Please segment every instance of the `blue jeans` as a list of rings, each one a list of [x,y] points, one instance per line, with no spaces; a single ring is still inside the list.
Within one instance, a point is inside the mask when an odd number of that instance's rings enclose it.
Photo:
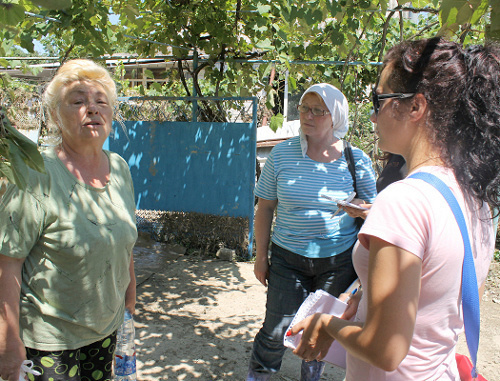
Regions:
[[[283,337],[296,312],[309,293],[322,289],[335,296],[340,296],[357,277],[352,264],[352,247],[344,252],[328,258],[308,258],[291,252],[272,243],[265,320],[262,327],[255,337],[249,367],[249,380],[267,380],[272,373],[276,373],[280,368],[286,348],[283,344]],[[318,379],[323,369],[323,364],[316,362],[302,363],[302,380],[313,380]],[[320,373],[316,377],[310,373]],[[313,367],[317,370],[306,369]]]

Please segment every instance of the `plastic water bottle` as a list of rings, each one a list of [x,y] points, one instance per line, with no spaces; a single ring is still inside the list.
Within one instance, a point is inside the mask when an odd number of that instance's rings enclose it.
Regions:
[[[135,340],[135,333],[133,316],[131,314],[126,308],[123,323],[117,332],[117,337],[115,353],[115,381],[137,381],[136,362],[136,356],[134,338]]]

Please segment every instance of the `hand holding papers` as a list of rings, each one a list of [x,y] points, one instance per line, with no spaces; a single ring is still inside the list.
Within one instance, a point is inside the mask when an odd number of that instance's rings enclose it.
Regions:
[[[367,208],[351,203],[355,196],[355,192],[353,192],[344,200],[342,200],[330,197],[325,195],[320,196],[324,198],[334,202],[339,205],[345,207],[349,207],[360,210],[368,210]],[[338,210],[337,212],[334,213],[338,213]]]
[[[296,324],[307,317],[316,313],[325,313],[339,317],[342,315],[347,307],[347,303],[342,301],[323,290],[318,290],[308,296],[299,309],[287,330],[287,331]],[[323,361],[325,361],[345,369],[346,365],[346,350],[336,341],[334,341]],[[296,336],[284,336],[284,346],[294,349],[298,346],[302,336],[302,332],[299,332]]]
[[[348,215],[355,218],[356,217],[366,218],[366,214],[369,209],[365,207],[351,203],[355,196],[355,192],[353,192],[344,200],[337,199],[323,194],[321,197],[336,203],[338,209],[332,214],[331,218],[335,217],[343,208],[349,208],[344,210]]]

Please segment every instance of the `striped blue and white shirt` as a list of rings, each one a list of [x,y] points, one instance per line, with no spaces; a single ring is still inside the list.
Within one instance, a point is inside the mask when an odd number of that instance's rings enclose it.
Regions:
[[[336,203],[320,196],[324,195],[338,199],[346,199],[354,189],[351,175],[348,169],[345,156],[331,163],[321,163],[302,156],[299,137],[297,136],[275,146],[267,160],[255,189],[255,196],[269,200],[278,200],[276,225],[273,232],[272,241],[281,247],[300,255],[311,258],[323,258],[340,254],[352,246],[356,240],[358,231],[354,220],[343,211],[331,218],[337,208]],[[370,158],[360,149],[352,147],[356,171],[357,197],[373,204],[376,194],[375,175]]]

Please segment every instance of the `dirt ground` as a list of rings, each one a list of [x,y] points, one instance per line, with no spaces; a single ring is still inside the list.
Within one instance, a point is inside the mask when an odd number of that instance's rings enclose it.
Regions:
[[[263,321],[265,306],[265,288],[254,278],[252,262],[231,262],[204,258],[194,255],[183,255],[184,249],[152,241],[142,233],[134,250],[137,281],[136,342],[139,380],[245,380],[253,338]],[[500,264],[494,263],[491,270],[482,304],[481,335],[479,354],[479,370],[489,381],[500,380]],[[299,379],[300,360],[288,350],[281,370],[272,380],[294,381]],[[340,381],[344,379],[344,371],[328,364],[321,380]],[[467,353],[466,345],[461,341],[458,352]]]

